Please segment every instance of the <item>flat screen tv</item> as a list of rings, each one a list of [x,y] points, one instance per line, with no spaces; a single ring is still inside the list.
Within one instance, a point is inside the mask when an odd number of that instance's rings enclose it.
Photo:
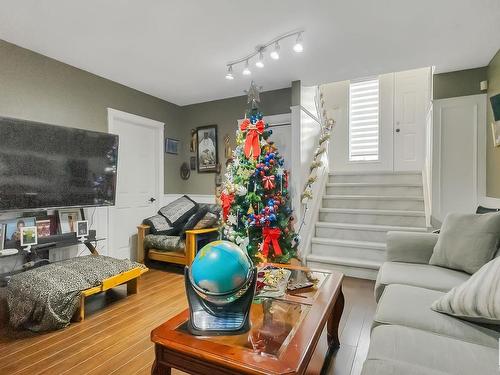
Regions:
[[[106,206],[114,205],[115,201],[118,148],[118,136],[109,134],[10,118],[0,117],[0,211],[26,210],[71,207]]]

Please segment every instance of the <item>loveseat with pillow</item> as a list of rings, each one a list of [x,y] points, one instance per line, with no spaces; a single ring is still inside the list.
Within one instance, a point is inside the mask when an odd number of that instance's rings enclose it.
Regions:
[[[473,375],[499,375],[500,301],[500,260],[498,249],[500,242],[500,213],[490,213],[483,215],[469,215],[451,214],[446,217],[439,235],[432,233],[389,232],[387,239],[387,259],[380,269],[375,288],[375,296],[378,304],[373,324],[369,351],[362,370],[363,375]]]
[[[153,260],[190,266],[198,249],[205,244],[218,238],[218,224],[220,212],[219,206],[212,204],[199,204],[186,195],[184,195],[163,207],[158,211],[157,215],[144,219],[142,224],[138,225],[138,235],[137,258],[139,262],[143,263],[147,260]]]

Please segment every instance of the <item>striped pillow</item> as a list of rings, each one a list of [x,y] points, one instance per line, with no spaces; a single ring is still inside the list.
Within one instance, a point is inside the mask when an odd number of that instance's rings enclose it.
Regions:
[[[497,257],[483,266],[475,273],[471,276],[469,280],[451,290],[438,300],[432,304],[432,310],[450,315],[470,321],[480,323],[500,325],[500,257]]]

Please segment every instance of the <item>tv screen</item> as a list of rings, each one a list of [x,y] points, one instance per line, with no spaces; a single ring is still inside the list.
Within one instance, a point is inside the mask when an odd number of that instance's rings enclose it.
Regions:
[[[118,136],[110,134],[52,125],[29,121],[0,117],[0,211],[69,207],[106,206],[114,205],[115,199],[118,147]]]

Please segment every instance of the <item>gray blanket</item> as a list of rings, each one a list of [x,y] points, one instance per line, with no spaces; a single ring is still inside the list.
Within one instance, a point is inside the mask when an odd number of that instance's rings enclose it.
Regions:
[[[9,318],[11,326],[15,328],[24,328],[33,331],[43,331],[63,328],[68,325],[79,304],[79,298],[81,291],[101,284],[103,280],[136,267],[144,267],[143,265],[126,259],[117,259],[104,256],[90,256],[78,257],[44,266],[18,274],[12,277],[7,288],[7,301],[9,309]]]

